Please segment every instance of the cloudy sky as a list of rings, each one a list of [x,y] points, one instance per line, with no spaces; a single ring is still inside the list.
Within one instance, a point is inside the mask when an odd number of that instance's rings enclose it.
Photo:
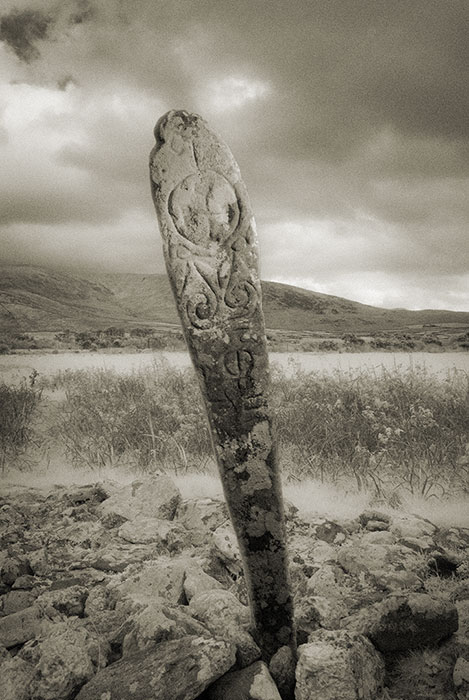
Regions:
[[[239,164],[254,207],[259,234],[263,278],[277,280],[385,307],[469,309],[469,3],[459,0],[2,0],[0,12],[0,241],[2,260],[115,271],[162,272],[164,268],[148,177],[148,154],[153,144],[153,125],[170,108],[200,112],[229,144]]]

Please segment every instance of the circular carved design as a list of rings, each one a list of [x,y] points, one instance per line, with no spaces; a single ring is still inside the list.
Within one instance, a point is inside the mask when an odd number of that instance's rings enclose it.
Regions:
[[[240,209],[237,197],[234,189],[227,179],[214,171],[210,171],[188,175],[172,192],[169,199],[169,212],[178,232],[185,238],[196,245],[207,247],[211,241],[222,243],[228,239],[236,229],[239,223],[240,215]]]

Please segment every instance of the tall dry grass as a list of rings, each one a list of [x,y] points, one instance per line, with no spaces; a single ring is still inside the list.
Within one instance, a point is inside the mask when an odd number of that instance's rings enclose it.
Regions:
[[[293,484],[308,480],[374,493],[376,497],[392,502],[395,494],[409,494],[423,498],[465,495],[469,492],[469,410],[467,377],[455,371],[442,378],[422,369],[325,374],[297,369],[287,373],[274,368],[271,393],[280,446],[280,458],[284,477]],[[62,396],[57,418],[51,429],[54,441],[65,449],[68,459],[77,467],[100,469],[122,465],[145,473],[162,468],[180,474],[211,471],[213,460],[207,422],[195,376],[191,369],[180,370],[161,362],[150,368],[125,376],[110,370],[66,371],[41,384],[48,395]]]

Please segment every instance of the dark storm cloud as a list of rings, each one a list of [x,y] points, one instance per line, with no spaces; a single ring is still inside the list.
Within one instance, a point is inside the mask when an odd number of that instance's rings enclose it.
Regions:
[[[0,18],[0,40],[6,43],[19,59],[28,63],[39,58],[40,54],[37,44],[47,38],[53,19],[49,15],[37,10],[26,10],[20,11],[14,10]]]
[[[30,186],[26,168],[17,175],[24,191],[20,198],[10,187],[9,222],[65,221],[70,197],[70,218],[76,219],[80,205],[84,221],[114,220],[134,206],[148,222],[154,216],[148,194],[146,166],[153,123],[167,108],[184,108],[202,113],[230,145],[240,165],[254,205],[268,273],[319,279],[345,273],[348,265],[361,274],[379,273],[428,281],[422,270],[444,275],[462,274],[468,265],[465,242],[469,212],[469,92],[467,88],[469,57],[469,4],[464,0],[356,0],[290,0],[219,0],[134,0],[18,0],[18,9],[8,7],[1,20],[1,39],[20,58],[13,78],[62,92],[75,111],[47,112],[47,123],[59,139],[49,147],[49,167],[43,202],[56,192],[55,214],[40,207],[41,185],[38,177]],[[40,172],[42,150],[35,161]]]

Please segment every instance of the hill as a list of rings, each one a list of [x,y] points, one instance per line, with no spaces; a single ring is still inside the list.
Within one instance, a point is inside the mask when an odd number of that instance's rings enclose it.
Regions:
[[[93,274],[68,272],[28,265],[2,265],[0,269],[0,331],[4,333],[41,331],[76,330],[89,330],[117,325],[130,328],[138,326],[177,325],[178,321],[174,301],[166,275],[144,275],[129,273]],[[429,325],[450,326],[464,328],[469,326],[469,312],[460,312],[437,310],[412,311],[401,309],[384,309],[280,283],[266,281],[262,283],[267,328],[285,331],[332,333],[375,333],[382,330],[393,330]]]

